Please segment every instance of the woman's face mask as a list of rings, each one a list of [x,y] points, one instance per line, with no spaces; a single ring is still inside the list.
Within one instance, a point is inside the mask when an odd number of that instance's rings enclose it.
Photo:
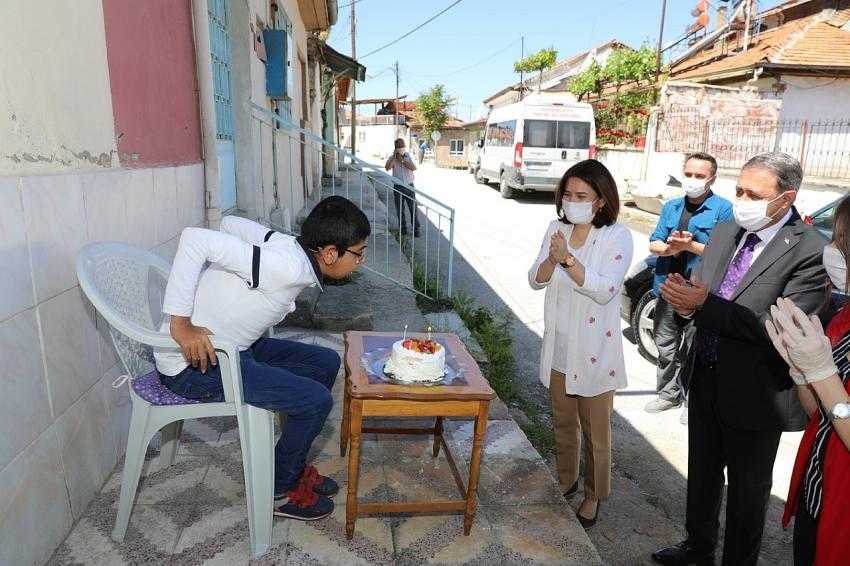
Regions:
[[[567,220],[573,224],[586,224],[591,222],[595,215],[594,204],[596,200],[588,202],[572,202],[565,199],[562,202],[562,210]]]
[[[845,259],[841,253],[833,244],[829,244],[824,249],[823,258],[823,262],[825,269],[834,288],[839,291],[846,294],[848,293],[847,282],[847,268]]]

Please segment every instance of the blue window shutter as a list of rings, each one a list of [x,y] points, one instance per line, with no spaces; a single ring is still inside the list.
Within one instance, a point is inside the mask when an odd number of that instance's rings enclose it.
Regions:
[[[287,83],[287,76],[288,71],[287,64],[287,35],[284,30],[272,29],[263,29],[263,39],[265,43],[267,59],[266,64],[266,91],[269,98],[280,100],[288,100]]]

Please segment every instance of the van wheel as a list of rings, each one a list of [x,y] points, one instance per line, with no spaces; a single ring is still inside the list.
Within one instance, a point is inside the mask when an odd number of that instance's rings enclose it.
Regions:
[[[502,172],[500,179],[500,185],[499,185],[501,196],[506,199],[509,199],[513,197],[514,190],[508,185],[506,173]]]
[[[475,169],[474,173],[474,177],[475,181],[479,184],[485,184],[488,182],[487,178],[483,177],[481,173],[480,167],[479,167]]]

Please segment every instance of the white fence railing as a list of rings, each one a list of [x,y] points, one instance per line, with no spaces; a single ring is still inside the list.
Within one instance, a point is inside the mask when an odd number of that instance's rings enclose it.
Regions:
[[[251,103],[256,135],[259,139],[260,155],[273,162],[266,185],[271,185],[273,194],[273,211],[289,210],[289,214],[270,215],[273,228],[296,234],[297,229],[290,220],[316,190],[320,190],[322,196],[341,195],[356,203],[368,216],[373,229],[363,267],[430,299],[453,295],[453,281],[455,210],[445,204],[384,171],[382,167],[359,159],[346,150],[319,137],[260,106]],[[261,167],[261,174],[270,169]]]

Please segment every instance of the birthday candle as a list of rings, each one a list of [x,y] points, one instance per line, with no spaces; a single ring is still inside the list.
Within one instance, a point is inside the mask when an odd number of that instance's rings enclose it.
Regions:
[[[431,335],[432,329],[433,328],[429,325],[427,329],[428,331],[428,340],[430,341],[432,337]]]
[[[408,326],[409,325],[405,324],[404,329],[403,340],[407,339],[406,338],[406,334]]]

